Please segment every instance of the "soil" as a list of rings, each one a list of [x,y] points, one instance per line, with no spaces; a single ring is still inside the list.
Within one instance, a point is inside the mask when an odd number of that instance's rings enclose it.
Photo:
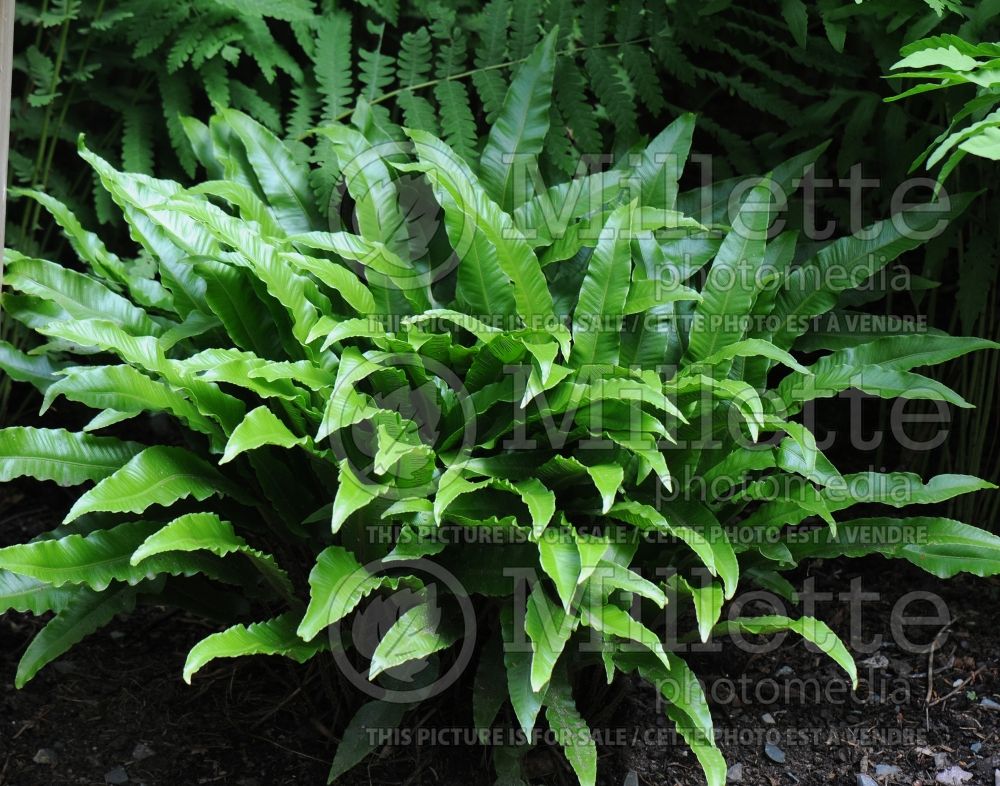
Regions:
[[[818,593],[833,591],[832,599],[819,594],[815,614],[842,635],[862,644],[881,633],[882,645],[856,653],[862,684],[852,698],[844,674],[826,657],[791,637],[767,653],[729,645],[721,652],[692,652],[685,657],[705,683],[722,749],[737,781],[750,786],[833,784],[862,785],[955,783],[976,786],[1000,782],[1000,630],[996,625],[1000,580],[962,577],[943,583],[908,565],[875,560],[822,563],[795,577],[798,588],[812,580]],[[61,786],[126,782],[159,786],[218,783],[248,786],[324,783],[336,744],[337,711],[321,689],[320,668],[267,657],[218,662],[197,675],[191,687],[179,678],[187,649],[214,628],[192,617],[146,606],[89,637],[19,692],[11,685],[20,654],[42,621],[18,613],[0,617],[0,786]],[[577,697],[602,739],[599,770],[601,786],[688,786],[705,783],[693,754],[673,738],[650,686],[625,678],[609,690],[579,691]],[[340,781],[345,784],[491,784],[490,758],[483,747],[386,746]],[[919,591],[940,596],[951,618],[902,629],[914,646],[907,648],[893,629],[901,597]],[[526,760],[532,783],[573,784],[561,755],[540,746]],[[22,499],[16,516],[0,511],[2,542],[14,541],[25,517],[45,513]],[[457,710],[445,705],[419,717],[431,729]],[[903,610],[909,615],[939,616],[927,600],[916,600]],[[854,581],[857,589],[876,595],[859,606],[844,594]]]

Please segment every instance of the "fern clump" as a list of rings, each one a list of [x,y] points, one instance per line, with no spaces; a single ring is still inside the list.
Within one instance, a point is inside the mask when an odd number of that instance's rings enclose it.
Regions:
[[[124,216],[139,251],[131,260],[113,253],[53,198],[30,191],[64,231],[84,269],[9,252],[3,310],[44,342],[31,354],[0,344],[0,367],[42,392],[44,410],[72,401],[95,413],[80,432],[25,426],[0,430],[0,478],[29,476],[82,490],[58,529],[0,551],[0,601],[5,609],[55,614],[27,649],[15,679],[19,686],[90,632],[140,601],[232,612],[232,625],[196,644],[183,670],[187,681],[213,659],[256,654],[284,655],[300,662],[329,653],[339,665],[340,703],[357,707],[330,776],[357,764],[370,740],[364,727],[398,725],[415,705],[445,689],[469,667],[475,727],[510,726],[529,736],[543,720],[556,733],[581,784],[596,783],[597,752],[574,698],[573,682],[582,671],[636,672],[663,692],[666,712],[716,786],[726,780],[707,702],[695,675],[664,638],[791,629],[815,643],[857,680],[851,655],[825,624],[812,618],[722,616],[741,581],[787,589],[781,573],[810,558],[876,552],[909,560],[939,576],[1000,573],[1000,538],[947,518],[848,517],[852,504],[929,504],[992,485],[964,474],[924,480],[910,473],[841,475],[796,416],[805,403],[855,386],[875,396],[925,398],[969,406],[955,391],[913,370],[996,344],[944,335],[813,332],[815,321],[839,305],[838,295],[863,283],[969,200],[919,207],[861,238],[845,237],[817,250],[798,247],[796,232],[769,233],[796,168],[815,160],[818,149],[754,182],[732,215],[700,215],[707,194],[678,190],[695,125],[685,114],[616,167],[546,188],[537,170],[552,123],[558,32],[534,46],[530,13],[509,46],[529,54],[507,90],[479,155],[455,149],[425,129],[396,127],[360,100],[351,122],[316,129],[344,174],[350,229],[329,232],[301,158],[269,130],[234,109],[183,126],[209,179],[194,186],[119,171],[82,144],[80,151]],[[366,654],[348,634],[347,623],[377,597],[404,588],[410,604]],[[149,413],[167,417],[175,428],[169,441],[118,438]],[[663,630],[667,595],[694,606],[696,631]],[[428,190],[440,220],[424,226],[428,210],[406,210],[403,192],[416,180]],[[425,73],[411,58],[427,41],[418,35],[399,59],[416,81]],[[520,778],[518,756],[497,757],[501,777]],[[819,355],[807,366],[791,353],[804,346]]]

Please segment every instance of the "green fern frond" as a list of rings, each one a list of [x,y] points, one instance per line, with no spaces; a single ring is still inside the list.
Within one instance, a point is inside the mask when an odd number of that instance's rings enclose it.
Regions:
[[[508,49],[511,60],[519,60],[528,56],[541,38],[541,30],[539,25],[541,5],[537,0],[514,0],[511,7],[510,28],[510,33],[508,41]]]
[[[554,166],[564,175],[569,176],[576,174],[580,157],[568,135],[566,126],[561,114],[556,106],[552,106],[550,117],[550,127],[545,139],[545,153]]]
[[[168,79],[164,78],[160,85],[162,109],[171,143],[185,172],[192,178],[196,172],[196,160],[183,128],[180,118],[191,114],[192,110],[191,94],[186,81],[177,79]]]
[[[406,90],[398,95],[397,101],[403,112],[404,122],[407,127],[427,131],[435,135],[439,135],[439,126],[433,105],[426,99],[410,90]]]
[[[245,112],[275,133],[281,133],[281,117],[274,104],[264,99],[254,90],[238,80],[232,78],[230,85],[232,102],[234,107]]]
[[[616,63],[601,50],[589,49],[585,54],[585,62],[594,92],[605,109],[617,132],[617,136],[627,144],[635,138],[637,129],[637,116],[635,106]]]
[[[229,78],[226,66],[220,58],[214,58],[206,63],[199,71],[206,94],[214,107],[228,107],[231,102],[230,97]]]
[[[193,25],[183,30],[171,47],[166,59],[167,73],[174,73],[187,63],[200,43],[205,32],[201,27]]]
[[[268,76],[264,63],[287,74],[293,82],[301,82],[304,78],[302,70],[295,58],[288,52],[286,48],[275,39],[267,25],[263,20],[255,20],[250,26],[255,34],[245,42],[251,47],[263,47],[261,52],[252,50],[248,53],[256,59],[256,55],[266,53],[267,58],[257,60],[264,77]],[[274,79],[268,79],[269,83]]]
[[[601,138],[592,103],[587,94],[585,77],[572,59],[563,59],[558,62],[554,83],[555,87],[555,100],[565,125],[579,150],[586,154],[595,154],[601,151]]]
[[[457,80],[445,80],[435,86],[434,93],[440,108],[441,125],[445,139],[452,148],[470,164],[475,158],[477,138],[475,120],[472,113],[468,90],[464,84]]]
[[[321,19],[317,28],[316,49],[314,59],[314,71],[321,95],[323,96],[324,122],[333,122],[346,112],[353,103],[351,40],[351,18],[346,12],[336,12]]]
[[[358,0],[359,4],[374,11],[387,21],[394,26],[398,25],[399,17],[399,0]]]
[[[411,87],[427,80],[432,68],[432,49],[430,33],[426,27],[421,27],[416,30],[406,33],[401,37],[400,50],[398,55],[397,74],[400,85],[404,87]]]
[[[154,155],[153,150],[153,125],[146,107],[141,105],[132,105],[123,112],[122,150],[121,155],[124,170],[130,172],[151,173],[153,166]]]
[[[580,27],[583,43],[589,47],[597,46],[602,43],[608,30],[607,19],[609,8],[608,4],[602,0],[586,0],[580,18]]]
[[[396,59],[383,51],[384,24],[376,27],[378,38],[378,46],[373,50],[359,49],[359,78],[363,87],[362,94],[369,103],[373,102],[378,97],[392,84],[395,78],[396,68]]]
[[[304,135],[308,130],[314,126],[320,103],[319,95],[315,89],[308,85],[300,85],[293,88],[291,92],[292,98],[292,108],[288,116],[288,126],[286,130],[287,137],[296,138]]]
[[[643,13],[644,0],[623,0],[619,4],[616,19],[615,40],[622,44],[639,38],[642,33],[644,20]]]
[[[636,45],[625,45],[622,52],[623,65],[640,99],[654,116],[658,116],[665,107],[665,102],[662,92],[662,86],[657,76],[652,62],[647,50]]]

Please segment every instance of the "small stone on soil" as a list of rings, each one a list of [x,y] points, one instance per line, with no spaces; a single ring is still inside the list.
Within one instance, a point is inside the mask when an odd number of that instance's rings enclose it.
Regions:
[[[878,786],[877,782],[868,775],[867,774],[859,773],[857,776],[857,786]]]
[[[105,783],[114,785],[125,784],[129,782],[129,778],[124,768],[118,767],[106,773],[104,777]]]
[[[145,760],[155,756],[155,751],[145,743],[141,742],[135,746],[132,755],[132,759],[137,762]]]
[[[736,763],[728,768],[726,776],[726,781],[729,783],[741,783],[743,779],[743,767],[742,763]]]
[[[961,786],[973,777],[972,774],[964,770],[957,766],[953,766],[936,774],[936,782],[945,786]]]
[[[982,742],[976,742],[971,744],[970,745],[970,749],[973,753],[978,755],[982,748]]]
[[[58,761],[58,755],[55,750],[48,748],[40,748],[33,757],[33,763],[44,765],[55,765]]]
[[[794,674],[794,670],[790,666],[786,665],[782,665],[776,672],[776,677],[783,677],[790,676]]]
[[[783,750],[777,746],[767,742],[764,747],[764,751],[768,758],[777,763],[782,764],[785,762],[786,756]]]
[[[1000,710],[1000,703],[999,703],[992,699],[985,696],[981,701],[980,706],[986,709],[995,710]]]
[[[901,775],[901,771],[899,767],[894,765],[878,764],[875,767],[875,774],[877,778],[888,777],[893,777]]]
[[[775,725],[776,722],[772,714],[768,713],[764,713],[762,716],[762,721],[766,724],[771,725]]]

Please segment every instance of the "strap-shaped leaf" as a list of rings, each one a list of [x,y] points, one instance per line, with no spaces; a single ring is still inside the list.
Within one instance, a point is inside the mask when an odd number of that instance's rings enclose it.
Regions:
[[[71,534],[61,538],[43,539],[0,549],[0,568],[43,581],[55,587],[68,584],[83,585],[98,592],[104,590],[113,582],[123,582],[134,585],[163,573],[173,575],[192,575],[200,573],[238,583],[242,577],[237,573],[230,573],[213,557],[205,555],[163,554],[152,558],[141,564],[133,564],[132,555],[161,525],[154,522],[128,522],[106,530],[96,530],[86,535]]]
[[[328,778],[328,783],[332,783],[359,763],[368,755],[379,747],[378,739],[380,735],[370,733],[376,731],[381,732],[398,727],[411,705],[402,703],[373,700],[363,705],[348,723],[336,752]]]
[[[1000,349],[1000,343],[986,339],[921,333],[917,334],[887,336],[865,343],[837,351],[823,358],[815,364],[812,368],[843,365],[863,368],[869,365],[876,365],[882,368],[907,371],[924,366],[939,364],[981,349]]]
[[[298,635],[306,641],[312,641],[321,630],[342,619],[359,604],[361,600],[380,586],[379,580],[366,572],[351,552],[340,546],[331,546],[322,551],[309,575],[310,599],[307,609],[298,628]]]
[[[314,223],[318,222],[314,208],[314,200],[307,172],[278,138],[264,127],[243,113],[228,108],[221,113],[225,121],[237,135],[245,148],[247,158],[279,224],[289,233],[308,231]]]
[[[364,283],[349,269],[330,261],[296,253],[282,253],[282,259],[296,268],[313,274],[323,283],[340,295],[349,306],[360,314],[374,314],[378,310],[372,293]],[[367,257],[369,261],[380,257]]]
[[[191,401],[171,386],[150,377],[129,365],[109,366],[78,366],[64,372],[62,378],[47,389],[42,406],[43,413],[60,395],[94,409],[136,413],[145,411],[152,412],[169,412],[193,429],[216,439],[222,439],[221,428],[203,415]]]
[[[157,270],[165,288],[169,291],[171,304],[180,315],[185,316],[195,310],[208,313],[204,283],[188,260],[192,256],[211,255],[218,245],[204,229],[177,212],[162,209],[163,204],[182,190],[179,184],[172,181],[155,179],[145,175],[117,171],[104,160],[85,147],[81,141],[78,145],[79,154],[97,171],[103,185],[123,211],[132,235],[157,262]]]
[[[212,634],[195,645],[189,653],[184,666],[183,675],[185,682],[190,683],[192,676],[210,662],[222,658],[233,658],[248,655],[282,655],[303,664],[323,648],[323,643],[305,643],[295,634],[299,619],[295,612],[288,612],[273,619],[248,625],[238,624],[218,633]]]
[[[27,196],[44,206],[56,221],[77,255],[91,266],[98,275],[105,279],[124,283],[127,279],[124,266],[116,254],[108,250],[101,239],[95,234],[84,229],[77,218],[65,204],[50,195],[31,189],[12,188],[8,192],[9,197]]]
[[[565,610],[570,609],[576,597],[581,573],[581,564],[580,555],[574,539],[566,528],[550,528],[544,532],[538,543],[540,566],[553,582]]]
[[[630,251],[632,224],[635,205],[631,203],[616,208],[608,218],[589,262],[573,317],[573,348],[570,360],[574,367],[595,364],[617,365],[619,357],[621,323],[628,294],[631,275],[631,260]]]
[[[387,491],[388,487],[384,485],[366,483],[357,476],[351,467],[349,462],[345,459],[339,463],[339,482],[333,504],[331,520],[331,530],[335,535],[347,520],[350,515],[368,506]]]
[[[889,473],[864,472],[845,475],[843,487],[831,486],[820,490],[821,497],[828,512],[840,511],[860,503],[883,504],[901,508],[911,505],[940,503],[959,495],[987,489],[995,489],[996,485],[973,476],[954,474],[943,474],[932,478],[925,484],[919,476],[913,473]],[[745,527],[778,527],[788,524],[799,524],[809,516],[817,514],[815,509],[796,498],[781,498],[765,503],[742,522]]]
[[[74,319],[103,319],[115,322],[135,336],[158,336],[165,330],[150,318],[148,314],[95,279],[48,261],[26,257],[15,253],[7,252],[8,256],[5,272],[5,284],[13,289],[56,303]]]
[[[707,700],[701,685],[685,662],[671,653],[667,653],[670,664],[669,670],[652,653],[630,652],[619,652],[614,655],[614,664],[626,671],[635,670],[667,700],[664,706],[665,712],[694,753],[702,767],[709,786],[725,786],[727,770],[726,762],[715,744],[714,728]]]
[[[523,635],[518,635],[515,628],[513,603],[508,602],[501,607],[500,617],[503,647],[503,658],[506,675],[507,688],[517,721],[523,733],[530,738],[544,701],[548,686],[537,692],[533,690],[531,682],[532,656],[530,646]]]
[[[568,677],[563,669],[559,669],[555,673],[545,699],[545,716],[574,771],[581,786],[595,786],[597,774],[597,748],[588,726],[576,706],[572,693],[571,685]]]
[[[836,534],[828,530],[817,532],[808,542],[788,544],[795,560],[840,556],[856,557],[874,553],[893,558],[902,558],[940,578],[949,578],[964,571],[981,577],[1000,574],[1000,538],[979,528],[948,518],[932,517],[890,518],[876,517],[839,522]]]
[[[649,504],[627,500],[618,503],[609,510],[608,516],[635,526],[644,531],[653,531],[674,536],[686,543],[698,556],[709,571],[723,579],[726,589],[726,597],[733,597],[738,581],[738,566],[733,548],[717,519],[708,509],[696,502],[680,500],[671,501],[669,508],[669,519]]]
[[[778,466],[787,471],[799,474],[820,486],[838,485],[843,483],[843,478],[818,447],[813,434],[807,427],[796,422],[783,421],[775,425],[789,435],[779,444],[776,456]]]
[[[26,382],[32,385],[38,390],[43,392],[58,379],[57,372],[66,367],[67,363],[51,358],[46,355],[29,355],[5,341],[0,341],[0,369],[13,380],[20,382]]]
[[[491,128],[480,158],[480,171],[483,185],[492,199],[508,212],[518,207],[533,195],[528,191],[533,185],[532,163],[542,151],[549,126],[552,87],[555,64],[555,47],[557,31],[553,30],[535,48],[531,55],[516,71],[508,89],[502,108]]]
[[[37,616],[50,611],[58,612],[64,609],[75,596],[78,591],[71,587],[54,587],[46,582],[6,570],[0,570],[0,611],[11,610],[21,612],[29,612]]]
[[[670,669],[670,663],[659,636],[618,606],[610,604],[600,607],[581,607],[581,619],[583,623],[607,636],[640,643],[647,648],[658,658],[665,668]]]
[[[422,660],[437,652],[449,647],[459,638],[443,618],[441,609],[430,602],[422,601],[405,612],[395,621],[377,645],[372,657],[368,678],[373,679],[381,673],[413,660]]]
[[[855,688],[858,684],[857,669],[853,658],[839,637],[823,622],[811,617],[803,617],[795,620],[778,614],[758,617],[729,619],[719,624],[713,630],[713,635],[725,635],[737,631],[757,635],[766,635],[787,630],[797,633],[829,656],[848,673]]]
[[[312,232],[290,237],[291,241],[299,245],[332,252],[345,259],[360,263],[400,289],[418,312],[431,308],[431,303],[427,295],[425,278],[383,243],[345,232]],[[354,309],[364,314],[379,313],[374,296],[350,272],[331,263],[295,255],[285,255],[292,263],[313,273],[329,286],[340,292]]]
[[[713,628],[719,620],[724,600],[724,593],[722,587],[715,581],[710,579],[692,584],[680,574],[676,574],[676,582],[679,588],[690,596],[693,601],[699,633],[702,642],[707,642],[711,634]]]
[[[263,357],[273,356],[277,349],[280,333],[277,325],[260,320],[260,312],[267,307],[256,294],[246,270],[214,260],[202,259],[195,262],[195,267],[205,286],[205,300],[211,312],[219,318],[235,345]]]
[[[973,408],[971,404],[955,391],[937,380],[916,373],[873,365],[857,366],[831,365],[824,358],[812,367],[812,376],[789,375],[779,384],[778,393],[791,411],[797,411],[804,402],[819,398],[831,397],[848,388],[855,388],[871,395],[887,398],[900,398],[944,401],[960,408]]]
[[[702,299],[696,306],[689,335],[688,356],[693,361],[703,360],[742,338],[746,329],[743,321],[749,313],[758,287],[756,278],[764,260],[767,229],[770,223],[772,204],[774,200],[769,180],[765,180],[749,192],[709,271],[706,283],[701,292]]]
[[[265,445],[272,445],[286,448],[307,445],[309,440],[305,437],[296,437],[274,413],[265,406],[260,406],[250,412],[231,434],[223,456],[218,463],[222,464],[227,463],[243,452],[256,449]]]
[[[131,611],[135,605],[137,588],[126,585],[120,585],[102,592],[81,591],[60,611],[47,624],[35,637],[24,653],[19,663],[15,680],[16,687],[21,688],[31,680],[40,669],[67,651],[74,645],[106,624],[119,614]]]
[[[950,221],[962,213],[971,202],[971,195],[952,195],[947,211],[935,203],[904,210],[888,221],[866,228],[860,237],[851,236],[834,241],[820,250],[817,255],[790,273],[776,302],[773,314],[781,323],[772,340],[777,347],[788,349],[799,335],[805,332],[808,318],[826,313],[835,306],[839,292],[858,286],[903,253],[921,244],[929,232],[939,229],[941,221]]]
[[[250,499],[239,487],[221,474],[209,463],[185,449],[168,446],[154,446],[144,450],[77,500],[65,519],[67,523],[87,513],[98,511],[141,513],[153,505],[168,506],[181,499],[192,497],[202,502],[215,494],[226,495],[245,503]]]
[[[630,169],[628,177],[638,182],[641,188],[641,203],[645,206],[673,210],[676,204],[678,183],[689,155],[695,124],[695,116],[689,113],[681,116],[659,133],[639,155],[639,160]]]
[[[99,481],[110,475],[143,450],[142,445],[109,437],[96,437],[88,434],[71,432],[61,429],[43,429],[28,427],[10,427],[0,431],[0,482],[6,482],[15,478],[27,476],[42,480],[51,480],[62,486],[78,485],[88,481]]]
[[[712,366],[737,357],[750,358],[763,358],[775,361],[784,365],[805,376],[809,376],[812,372],[797,361],[787,352],[764,340],[751,338],[736,342],[721,349],[701,362],[708,366]],[[685,373],[689,373],[689,367],[685,369]]]
[[[493,479],[490,484],[495,488],[503,489],[519,496],[529,511],[532,522],[532,532],[535,538],[540,537],[553,518],[556,508],[556,500],[554,492],[546,487],[538,478],[528,478],[512,482],[504,479]]]
[[[537,330],[548,330],[565,342],[566,329],[555,319],[552,298],[538,261],[522,234],[516,229],[510,216],[486,195],[474,174],[458,155],[445,144],[428,133],[409,129],[408,134],[414,142],[418,163],[397,165],[399,169],[422,171],[437,188],[447,190],[457,210],[462,213],[462,220],[484,232],[497,251],[499,264],[512,283],[519,315],[528,327]],[[446,202],[443,206],[447,210],[450,203]],[[464,249],[458,248],[460,255]]]
[[[539,692],[545,688],[553,674],[553,670],[578,622],[574,616],[570,616],[560,605],[551,601],[539,581],[533,588],[528,598],[525,620],[525,630],[531,642],[532,652],[530,675],[532,691]]]
[[[237,535],[232,524],[211,513],[192,513],[178,517],[147,537],[130,557],[130,562],[134,567],[158,555],[179,552],[207,551],[221,558],[233,553],[243,553],[276,590],[286,598],[294,598],[293,588],[287,573],[280,568],[273,556],[253,548],[241,537]]]

